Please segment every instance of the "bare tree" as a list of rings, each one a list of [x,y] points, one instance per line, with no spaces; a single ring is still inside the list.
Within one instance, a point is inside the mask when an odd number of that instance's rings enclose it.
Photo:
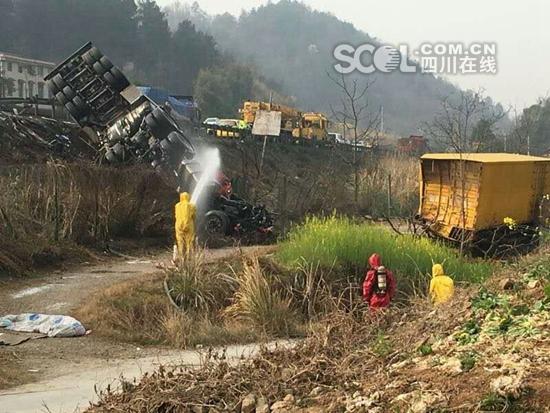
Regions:
[[[364,83],[356,79],[348,79],[343,74],[339,77],[329,74],[327,75],[338,87],[341,93],[340,100],[338,107],[331,106],[332,116],[337,122],[343,125],[345,136],[351,136],[353,141],[352,150],[352,159],[349,163],[352,165],[354,173],[354,201],[357,208],[359,200],[360,180],[359,181],[361,158],[359,155],[359,144],[363,144],[367,148],[375,148],[379,141],[380,112],[371,113],[369,103],[369,90],[375,82],[367,78]]]
[[[507,114],[502,108],[496,107],[488,99],[484,97],[484,90],[478,90],[477,92],[467,91],[461,91],[458,95],[451,95],[441,99],[441,109],[432,122],[426,125],[426,130],[433,140],[439,143],[457,153],[472,152],[476,152],[481,146],[476,140],[474,134],[475,127],[479,121],[483,120],[488,125],[492,127]]]

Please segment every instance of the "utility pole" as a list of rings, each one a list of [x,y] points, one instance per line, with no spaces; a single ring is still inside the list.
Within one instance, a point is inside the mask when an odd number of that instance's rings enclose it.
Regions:
[[[528,133],[527,138],[527,155],[530,155],[530,136]]]

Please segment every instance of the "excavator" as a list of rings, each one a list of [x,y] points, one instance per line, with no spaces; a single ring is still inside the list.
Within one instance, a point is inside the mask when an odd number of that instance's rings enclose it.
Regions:
[[[112,163],[148,163],[156,169],[169,171],[175,175],[179,190],[191,192],[199,181],[204,169],[200,162],[195,143],[185,135],[179,125],[170,115],[170,108],[159,105],[142,93],[126,77],[96,46],[88,42],[61,63],[45,77],[49,90],[57,102],[62,105],[80,127],[93,131],[98,137],[97,141],[103,153],[102,161]],[[221,178],[209,182],[210,196],[200,219],[202,229],[210,235],[239,236],[246,232],[270,232],[273,226],[273,219],[268,210],[262,205],[255,206],[227,191],[227,178]]]

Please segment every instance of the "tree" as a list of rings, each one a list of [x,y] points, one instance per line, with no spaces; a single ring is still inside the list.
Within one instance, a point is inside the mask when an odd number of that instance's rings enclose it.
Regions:
[[[529,154],[544,154],[550,152],[550,105],[549,100],[545,98],[541,98],[538,103],[523,110],[521,115],[515,115],[515,124],[509,136],[509,145],[514,151]]]
[[[9,52],[13,51],[15,35],[15,31],[14,20],[15,17],[14,12],[15,12],[14,7],[13,0],[0,0],[0,16],[2,16],[2,34],[0,37],[0,51]]]
[[[202,113],[207,116],[230,117],[236,116],[237,108],[240,107],[243,101],[249,98],[252,92],[253,74],[249,68],[233,64],[227,64],[227,65],[201,70],[195,83],[194,90],[194,95]]]
[[[483,91],[461,91],[457,94],[452,94],[440,100],[440,110],[436,115],[431,123],[426,123],[425,128],[432,139],[442,145],[445,150],[450,150],[458,153],[475,152],[480,144],[478,140],[480,133],[493,129],[497,122],[507,115],[501,106],[493,106],[490,100],[484,97]]]
[[[378,144],[380,120],[379,111],[374,114],[370,111],[369,104],[369,90],[374,82],[368,79],[361,85],[357,79],[348,79],[343,75],[337,77],[329,74],[329,78],[337,85],[341,92],[340,101],[340,105],[336,108],[332,107],[332,113],[335,120],[343,125],[346,136],[351,136],[353,142],[352,151],[352,159],[351,163],[354,171],[354,200],[357,208],[359,200],[359,190],[360,186],[359,177],[361,158],[358,154],[359,147],[359,143],[363,143],[367,147],[373,148]]]
[[[137,42],[139,46],[139,52],[136,56],[139,71],[145,74],[145,80],[156,85],[162,85],[169,77],[169,69],[171,65],[171,48],[172,40],[167,21],[164,14],[154,0],[139,0],[138,4],[136,17],[137,29]]]
[[[212,37],[196,30],[194,25],[190,21],[186,20],[179,24],[177,31],[173,34],[173,52],[172,57],[173,61],[172,68],[173,78],[171,84],[173,88],[181,93],[191,94],[193,87],[193,82],[197,77],[200,70],[210,67],[220,62],[219,56],[215,42]]]
[[[494,123],[487,119],[481,118],[475,125],[472,131],[472,145],[475,152],[493,152],[500,151],[502,146],[498,139],[496,134],[494,130]]]

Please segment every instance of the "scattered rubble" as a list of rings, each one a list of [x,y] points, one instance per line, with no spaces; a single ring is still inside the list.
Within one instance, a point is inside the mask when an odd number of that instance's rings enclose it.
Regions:
[[[87,131],[83,130],[76,124],[38,116],[19,115],[6,112],[0,112],[0,160],[5,164],[10,164],[30,162],[41,162],[50,158],[70,160],[81,160],[94,161],[98,156],[97,146],[94,140],[94,134],[91,130]]]

